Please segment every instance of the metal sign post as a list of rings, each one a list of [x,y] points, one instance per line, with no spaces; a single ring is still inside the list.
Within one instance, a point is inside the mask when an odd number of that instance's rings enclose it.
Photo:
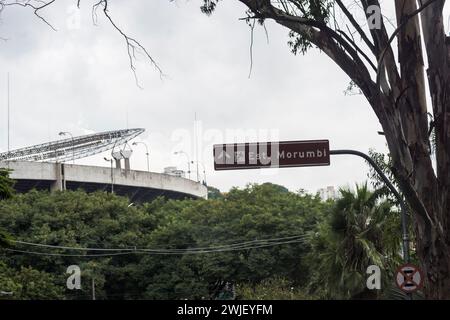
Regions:
[[[395,282],[398,288],[409,295],[411,298],[411,294],[416,291],[421,289],[423,287],[424,277],[423,273],[417,266],[410,264],[406,264],[399,267],[396,272],[394,276]]]
[[[330,155],[353,155],[361,157],[367,161],[375,170],[389,189],[394,195],[399,203],[401,211],[403,260],[408,264],[410,260],[409,247],[408,224],[407,208],[400,194],[386,176],[381,169],[371,157],[364,153],[353,150],[329,150],[329,140],[309,140],[307,141],[262,142],[256,143],[224,144],[214,145],[214,166],[215,170],[228,170],[249,169],[295,167],[322,166],[330,166]]]
[[[330,153],[332,155],[355,155],[364,158],[375,170],[382,179],[386,185],[394,195],[399,203],[401,211],[402,237],[402,243],[403,259],[406,264],[410,262],[409,246],[408,223],[407,208],[400,194],[386,176],[381,169],[371,157],[364,153],[358,151],[352,150],[331,150]]]
[[[215,170],[226,170],[291,167],[324,166],[330,165],[330,155],[353,155],[358,156],[366,160],[374,169],[398,201],[401,210],[402,242],[403,260],[408,268],[410,260],[408,226],[408,218],[407,207],[400,194],[381,169],[373,159],[368,154],[353,150],[329,150],[329,140],[314,140],[310,141],[296,141],[274,142],[229,144],[214,145],[214,166]],[[413,276],[409,276],[410,269],[407,268],[398,273],[397,285],[403,289],[407,294],[410,300],[412,300],[412,292],[420,287],[423,277],[419,271],[412,269]],[[414,290],[404,290],[405,286]]]

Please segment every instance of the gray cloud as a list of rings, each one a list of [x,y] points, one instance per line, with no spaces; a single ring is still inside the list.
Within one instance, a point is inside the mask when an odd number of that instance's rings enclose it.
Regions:
[[[46,13],[59,30],[54,32],[30,15],[19,10],[4,12],[0,34],[11,38],[7,43],[0,43],[0,103],[3,125],[6,114],[5,87],[6,72],[10,71],[12,82],[12,139],[14,148],[58,138],[57,133],[62,130],[80,134],[122,128],[128,125],[147,128],[147,135],[141,138],[149,144],[152,170],[161,171],[168,165],[185,166],[185,159],[171,154],[179,147],[179,141],[172,140],[174,134],[184,129],[192,133],[195,111],[202,122],[204,133],[214,129],[224,134],[227,129],[278,130],[280,140],[330,139],[332,148],[352,148],[365,151],[372,147],[385,152],[384,138],[377,135],[379,124],[365,99],[360,96],[346,96],[342,93],[350,80],[323,54],[313,49],[305,56],[293,56],[287,45],[287,31],[268,21],[269,44],[262,28],[255,28],[253,52],[253,73],[248,80],[250,29],[239,18],[244,16],[244,7],[236,2],[226,0],[210,18],[200,13],[198,1],[180,1],[176,4],[165,1],[136,1],[113,2],[110,9],[115,21],[129,34],[136,38],[149,50],[168,76],[161,80],[157,71],[141,55],[137,64],[139,81],[144,87],[143,91],[136,86],[130,69],[124,39],[100,16],[98,26],[93,26],[90,17],[90,8],[86,5],[82,6],[80,29],[67,29],[67,4],[61,4]],[[277,171],[214,172],[212,162],[212,141],[203,141],[202,160],[206,165],[208,182],[224,190],[234,186],[242,186],[249,182],[271,182],[283,184],[293,190],[304,188],[312,191],[328,185],[339,186],[365,180],[368,169],[362,160],[350,158],[333,158],[331,167],[315,168],[281,169]],[[136,147],[133,166],[140,169],[146,169],[144,150]],[[103,165],[100,156],[78,162]],[[6,149],[6,129],[1,130],[0,148]],[[181,147],[192,150],[193,142]]]

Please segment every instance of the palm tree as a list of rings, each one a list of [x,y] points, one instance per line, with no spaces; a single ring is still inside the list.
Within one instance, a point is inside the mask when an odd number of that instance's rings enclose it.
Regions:
[[[340,189],[340,198],[336,201],[331,213],[320,226],[318,231],[312,241],[312,252],[310,257],[316,270],[312,285],[316,288],[320,286],[325,289],[323,293],[326,297],[342,299],[355,298],[376,298],[376,292],[366,290],[366,270],[369,265],[378,265],[383,271],[392,270],[391,266],[399,262],[400,238],[399,212],[394,210],[392,202],[386,199],[380,198],[380,191],[371,191],[366,184],[356,186],[356,192],[346,189]]]

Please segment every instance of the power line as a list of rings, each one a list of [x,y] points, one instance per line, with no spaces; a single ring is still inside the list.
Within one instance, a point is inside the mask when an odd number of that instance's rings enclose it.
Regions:
[[[251,244],[247,243],[243,243],[239,245],[231,246],[224,246],[219,248],[209,247],[205,249],[196,248],[186,249],[136,249],[116,249],[119,250],[129,250],[125,252],[118,252],[99,254],[67,254],[61,253],[41,252],[3,248],[7,251],[26,254],[50,256],[80,257],[102,257],[135,254],[160,255],[173,255],[196,254],[201,254],[238,251],[272,247],[282,245],[305,242],[305,238],[298,238],[292,240],[271,242],[267,241],[261,241]],[[79,248],[63,247],[67,250],[81,250],[90,251],[89,249],[103,250],[105,249],[93,248]],[[33,244],[37,246],[41,244]],[[115,249],[107,249],[111,251]],[[53,248],[58,247],[60,246],[54,246]]]
[[[67,254],[55,253],[41,252],[29,251],[21,250],[6,248],[2,248],[3,250],[13,252],[29,254],[35,255],[52,256],[76,257],[105,257],[109,256],[126,255],[134,253],[135,252],[127,252],[123,253],[123,252],[118,253],[98,254],[90,254],[86,255],[78,254]]]
[[[294,240],[290,241],[254,246],[241,247],[235,248],[231,248],[211,250],[195,251],[188,250],[175,252],[171,251],[153,251],[147,250],[112,253],[100,254],[69,254],[55,253],[41,252],[21,250],[5,248],[4,250],[19,253],[36,255],[49,256],[77,257],[83,258],[96,257],[101,257],[118,256],[134,254],[161,255],[174,255],[197,254],[204,254],[213,253],[228,252],[248,250],[290,244],[303,242],[305,240]]]
[[[10,75],[8,71],[7,76],[7,148],[8,154],[10,151]]]
[[[204,247],[188,248],[183,249],[169,248],[139,248],[135,247],[131,248],[102,248],[82,247],[64,246],[43,244],[16,240],[9,240],[11,242],[23,245],[39,247],[58,249],[68,250],[89,251],[119,251],[123,252],[142,251],[187,251],[185,250],[196,251],[211,250],[215,249],[228,248],[239,247],[267,242],[272,242],[288,240],[299,239],[304,239],[308,237],[308,235],[302,235],[296,235],[284,237],[255,240],[236,243]]]
[[[294,240],[281,242],[277,242],[257,245],[251,246],[247,245],[245,246],[216,249],[192,250],[187,249],[178,251],[171,250],[163,251],[157,250],[159,251],[150,250],[148,249],[140,251],[145,253],[152,254],[168,255],[187,254],[200,254],[213,253],[224,252],[239,251],[259,248],[270,247],[287,244],[295,243],[299,243],[305,241],[302,239],[298,240]]]
[[[30,246],[49,248],[58,249],[69,250],[90,251],[135,251],[135,249],[133,248],[125,249],[127,248],[97,248],[77,247],[66,246],[52,245],[43,244],[27,242],[22,241],[10,240],[10,242],[11,242],[23,245]]]

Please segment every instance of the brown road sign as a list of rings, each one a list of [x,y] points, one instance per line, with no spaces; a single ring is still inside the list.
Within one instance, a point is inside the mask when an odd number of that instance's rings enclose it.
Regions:
[[[249,169],[266,168],[300,167],[309,166],[325,166],[330,165],[329,140],[309,140],[307,141],[262,142],[256,143],[224,144],[214,145],[214,164],[215,170]]]
[[[423,286],[424,277],[422,271],[417,266],[410,264],[406,264],[399,267],[396,272],[395,277],[395,281],[398,288],[407,293],[411,293],[416,291],[422,288]]]

